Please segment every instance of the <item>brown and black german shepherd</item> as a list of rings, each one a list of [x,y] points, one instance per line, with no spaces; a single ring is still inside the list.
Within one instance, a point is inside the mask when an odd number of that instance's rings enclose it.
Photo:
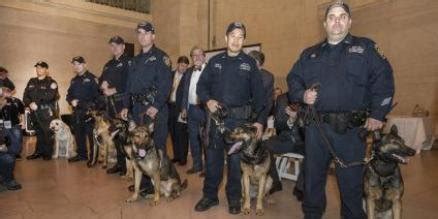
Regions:
[[[398,134],[397,126],[393,125],[389,133],[381,137],[379,133],[375,132],[373,138],[372,158],[366,168],[364,179],[364,190],[367,207],[368,219],[381,218],[390,218],[391,212],[394,219],[398,219],[401,218],[402,205],[401,199],[404,191],[404,185],[400,169],[399,164],[406,164],[409,160],[405,157],[415,155],[415,150],[406,146],[403,139]]]
[[[139,195],[141,179],[143,174],[151,177],[155,192],[153,200],[150,204],[154,206],[159,204],[160,195],[162,194],[170,201],[180,196],[182,190],[187,189],[187,180],[181,181],[180,177],[175,167],[168,157],[160,150],[157,150],[152,139],[152,126],[136,126],[130,133],[128,139],[128,144],[125,149],[129,158],[130,158],[134,168],[134,193],[130,198],[125,201],[132,202],[137,200]]]
[[[115,157],[109,157],[110,154],[115,154],[115,145],[113,139],[115,134],[110,132],[111,122],[111,117],[107,116],[105,112],[97,110],[92,110],[88,112],[94,118],[94,130],[93,128],[94,147],[89,150],[93,151],[92,155],[89,160],[88,165],[90,167],[95,165],[98,161],[102,162],[102,168],[107,168],[109,159],[115,160]]]
[[[260,216],[264,214],[263,204],[263,200],[269,192],[272,186],[272,179],[268,173],[270,169],[271,162],[270,153],[256,137],[257,130],[254,126],[248,125],[243,125],[225,133],[225,141],[233,144],[227,154],[235,153],[240,151],[241,160],[242,180],[241,178],[242,187],[243,213],[246,215],[250,214],[250,204],[251,198],[255,196],[251,194],[257,194],[256,215]]]

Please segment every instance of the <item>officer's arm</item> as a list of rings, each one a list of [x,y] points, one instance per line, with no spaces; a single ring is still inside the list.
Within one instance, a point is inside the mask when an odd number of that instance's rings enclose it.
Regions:
[[[250,78],[250,82],[252,98],[252,106],[257,116],[255,121],[263,125],[266,123],[267,117],[263,111],[263,110],[267,103],[266,102],[266,90],[260,88],[263,88],[263,83],[262,74],[258,69],[254,62],[252,74]]]
[[[190,71],[186,71],[186,72],[182,78],[180,83],[183,83],[179,86],[182,86],[182,90],[183,94],[181,104],[181,111],[186,110],[188,109],[188,105],[189,87],[189,81],[192,79],[189,76],[191,69]]]
[[[383,55],[377,47],[373,41],[368,47],[368,62],[371,66],[369,80],[369,90],[371,97],[370,96],[371,103],[370,108],[371,112],[370,117],[379,121],[383,121],[385,117],[391,110],[394,93],[394,84],[393,71],[391,66],[387,59]]]
[[[32,81],[29,81],[25,89],[23,96],[23,101],[25,105],[25,106],[29,106],[32,101],[30,94],[31,94],[29,88],[29,87],[31,83],[30,82]]]
[[[158,92],[157,93],[155,101],[152,106],[156,108],[157,109],[161,109],[166,102],[170,92],[172,82],[170,64],[164,59],[168,59],[168,57],[164,55],[163,59],[157,68],[158,68],[158,73],[157,78],[155,82],[156,86]]]
[[[71,101],[75,99],[73,96],[72,89],[72,83],[71,83],[67,91],[66,97],[66,101],[67,101],[69,105],[71,105]]]
[[[266,88],[265,89],[265,98],[264,105],[263,109],[261,113],[264,118],[266,118],[266,119],[263,124],[266,123],[268,117],[271,111],[273,104],[273,95],[274,79],[273,75],[268,75],[270,76],[265,78],[265,80],[269,81],[266,83],[268,84]]]
[[[287,77],[288,93],[289,101],[292,102],[303,102],[304,93],[306,89],[305,87],[303,67],[303,55],[301,55],[300,59],[295,63],[293,67],[289,73]]]
[[[198,81],[197,86],[196,92],[199,99],[202,103],[206,104],[207,101],[211,99],[210,87],[211,85],[211,74],[213,74],[213,66],[212,62],[209,62],[206,66],[201,75]]]

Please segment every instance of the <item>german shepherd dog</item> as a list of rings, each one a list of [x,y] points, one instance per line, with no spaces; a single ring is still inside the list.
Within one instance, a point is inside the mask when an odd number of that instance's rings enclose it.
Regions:
[[[250,212],[250,199],[255,196],[250,194],[257,194],[256,215],[260,216],[264,214],[263,204],[263,200],[271,189],[273,180],[268,173],[270,169],[271,161],[270,157],[271,157],[270,153],[256,137],[257,129],[250,125],[244,125],[239,127],[238,127],[231,131],[225,132],[225,141],[228,143],[234,143],[228,152],[230,154],[240,151],[241,160],[242,180],[241,178],[242,187],[243,209],[243,213],[247,216]]]
[[[401,218],[402,205],[401,200],[404,190],[404,185],[400,169],[399,164],[406,164],[409,160],[405,157],[415,155],[415,150],[406,146],[403,139],[398,134],[397,128],[394,124],[391,128],[390,133],[382,136],[379,133],[375,132],[373,137],[372,156],[371,160],[367,165],[364,177],[364,190],[367,207],[368,218],[373,219],[379,217],[389,218],[387,217],[392,213],[393,218],[397,219]]]
[[[160,195],[162,194],[170,201],[180,196],[182,190],[187,189],[187,180],[181,181],[180,177],[175,167],[166,155],[165,156],[161,150],[156,149],[152,138],[153,126],[136,126],[130,133],[128,139],[128,148],[126,148],[127,155],[132,161],[134,168],[134,186],[135,188],[134,193],[130,198],[125,201],[132,202],[138,199],[142,174],[146,174],[147,176],[151,177],[155,192],[151,205],[155,206],[159,204]]]
[[[114,154],[115,150],[115,145],[113,140],[114,134],[110,132],[111,122],[111,118],[105,114],[105,112],[97,110],[92,110],[88,113],[94,118],[94,123],[93,136],[94,140],[93,155],[90,159],[89,166],[90,167],[95,165],[98,160],[103,162],[102,168],[107,168],[109,159],[109,154]],[[114,160],[113,158],[110,159]]]

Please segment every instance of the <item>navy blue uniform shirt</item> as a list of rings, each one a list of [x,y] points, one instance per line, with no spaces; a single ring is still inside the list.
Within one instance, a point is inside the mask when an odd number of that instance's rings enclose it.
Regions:
[[[260,114],[265,104],[265,91],[263,87],[262,76],[256,65],[255,60],[243,52],[234,57],[229,57],[225,51],[211,58],[200,77],[197,86],[197,93],[201,102],[205,103],[211,99],[215,100],[228,107],[239,107],[247,105],[251,105],[253,110],[257,115],[257,122],[264,124],[266,119],[263,115]]]
[[[330,45],[326,41],[304,50],[287,77],[289,92],[289,99],[293,102],[303,102],[303,97],[305,90],[316,84],[320,84],[320,88],[315,105],[318,112],[344,112],[358,110],[370,110],[370,117],[382,121],[386,115],[391,109],[394,92],[394,87],[393,72],[389,63],[372,40],[365,38],[356,37],[348,34],[343,41],[336,45]]]
[[[38,106],[43,105],[50,105],[54,107],[58,98],[59,100],[58,86],[55,80],[53,80],[50,76],[46,76],[45,78],[40,80],[36,77],[30,79],[25,89],[23,96],[23,101],[25,106],[29,106],[31,102],[35,102]]]
[[[71,105],[71,101],[77,99],[78,101],[78,105],[76,108],[84,110],[88,109],[91,105],[95,103],[99,95],[99,90],[97,82],[97,79],[94,74],[93,74],[88,71],[81,75],[76,75],[71,81],[70,86],[67,91],[66,101]]]
[[[129,63],[128,79],[126,90],[129,95],[144,94],[152,88],[157,89],[157,94],[153,106],[158,109],[161,109],[165,104],[168,98],[170,91],[172,82],[171,77],[170,60],[166,53],[158,48],[154,46],[147,52],[136,55]],[[126,106],[129,103],[125,103]]]
[[[119,57],[119,60],[114,58],[108,61],[105,65],[103,69],[103,71],[99,79],[99,85],[101,85],[103,81],[107,81],[108,85],[109,83],[109,88],[116,88],[118,94],[119,93],[124,93],[126,88],[126,83],[128,75],[128,63],[130,59],[127,55],[123,54],[123,55]]]

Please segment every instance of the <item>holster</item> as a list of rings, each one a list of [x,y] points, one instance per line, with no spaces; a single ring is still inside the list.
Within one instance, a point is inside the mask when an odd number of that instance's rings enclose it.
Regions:
[[[348,131],[347,130],[362,126],[364,125],[366,120],[369,114],[365,111],[351,111],[353,112],[331,113],[320,113],[320,121],[321,121],[328,124],[332,127],[333,127],[334,131],[339,134],[344,134]]]
[[[145,106],[148,106],[154,103],[155,102],[155,98],[157,94],[157,90],[153,88],[149,89],[143,93],[139,93],[131,95],[131,101],[132,105],[139,103]]]

